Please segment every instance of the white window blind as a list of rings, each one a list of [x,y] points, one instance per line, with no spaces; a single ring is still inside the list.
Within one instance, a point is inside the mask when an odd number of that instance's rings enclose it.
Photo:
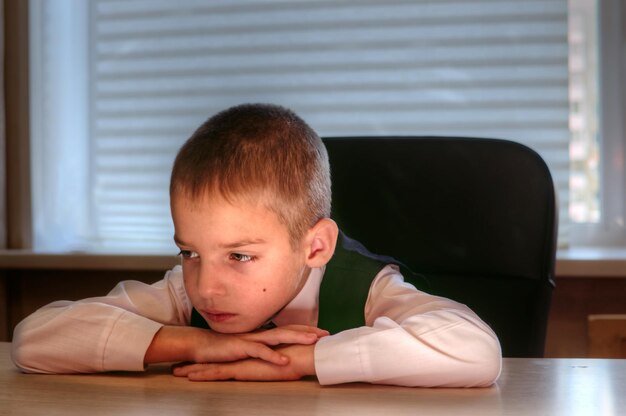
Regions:
[[[95,247],[107,250],[173,250],[168,200],[169,171],[177,149],[200,123],[217,111],[241,102],[272,102],[293,108],[321,135],[448,135],[505,138],[519,141],[537,150],[549,165],[559,192],[562,231],[567,218],[569,164],[567,0],[329,1],[196,1],[94,0],[85,10],[87,48],[86,79],[88,148],[87,225],[83,237]],[[42,7],[54,7],[52,2],[43,2]]]

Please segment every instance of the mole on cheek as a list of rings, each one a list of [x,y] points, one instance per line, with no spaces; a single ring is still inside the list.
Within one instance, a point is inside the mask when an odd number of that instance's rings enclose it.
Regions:
[[[266,292],[267,289],[265,288],[263,288],[263,292]]]

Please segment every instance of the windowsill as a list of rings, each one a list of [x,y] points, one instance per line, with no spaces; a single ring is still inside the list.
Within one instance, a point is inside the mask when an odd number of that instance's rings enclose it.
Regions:
[[[577,247],[557,251],[557,256],[556,269],[555,273],[557,277],[571,277],[575,278],[594,277],[626,278],[626,247],[608,247],[604,248],[588,247]]]
[[[62,253],[36,253],[25,250],[0,250],[0,269],[61,269],[84,270],[90,269],[107,270],[124,270],[165,271],[170,269],[180,262],[178,258],[171,255],[145,254],[131,255],[126,254]],[[626,278],[626,248],[571,248],[564,250],[559,250],[557,254],[556,273],[557,278],[574,278],[595,277]]]
[[[5,269],[51,269],[84,270],[90,269],[103,270],[127,270],[160,271],[164,272],[172,268],[180,262],[177,256],[157,254],[135,254],[131,255],[111,253],[80,253],[76,252],[56,253],[36,253],[29,250],[0,250],[0,270]]]

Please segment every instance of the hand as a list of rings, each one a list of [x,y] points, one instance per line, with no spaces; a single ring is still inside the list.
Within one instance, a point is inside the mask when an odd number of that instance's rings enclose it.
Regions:
[[[193,381],[208,381],[233,379],[244,381],[264,381],[297,380],[308,375],[315,375],[314,356],[314,345],[290,345],[279,349],[280,353],[290,358],[287,365],[279,365],[263,360],[250,358],[233,362],[221,363],[193,364],[182,364],[174,367],[173,374],[179,377],[185,377]]]
[[[318,328],[301,325],[289,325],[264,331],[258,331],[242,334],[223,334],[204,329],[189,327],[165,326],[158,331],[147,351],[144,360],[146,364],[161,362],[184,361],[190,361],[199,363],[214,362],[226,362],[240,360],[248,358],[256,358],[279,365],[284,365],[289,362],[289,358],[278,351],[269,347],[284,344],[298,344],[307,345],[314,344],[321,337],[328,335],[327,331]]]

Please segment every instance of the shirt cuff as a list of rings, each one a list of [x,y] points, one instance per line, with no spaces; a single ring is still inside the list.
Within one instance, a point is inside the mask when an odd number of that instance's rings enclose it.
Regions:
[[[315,369],[318,380],[321,385],[328,385],[367,380],[366,379],[361,356],[359,337],[360,328],[350,329],[334,335],[323,337],[316,343],[314,353]]]
[[[119,316],[116,321],[106,342],[104,350],[102,367],[104,371],[116,371],[120,370],[129,371],[143,371],[145,368],[144,362],[145,354],[155,335],[163,325],[159,323],[135,314],[126,311]]]

